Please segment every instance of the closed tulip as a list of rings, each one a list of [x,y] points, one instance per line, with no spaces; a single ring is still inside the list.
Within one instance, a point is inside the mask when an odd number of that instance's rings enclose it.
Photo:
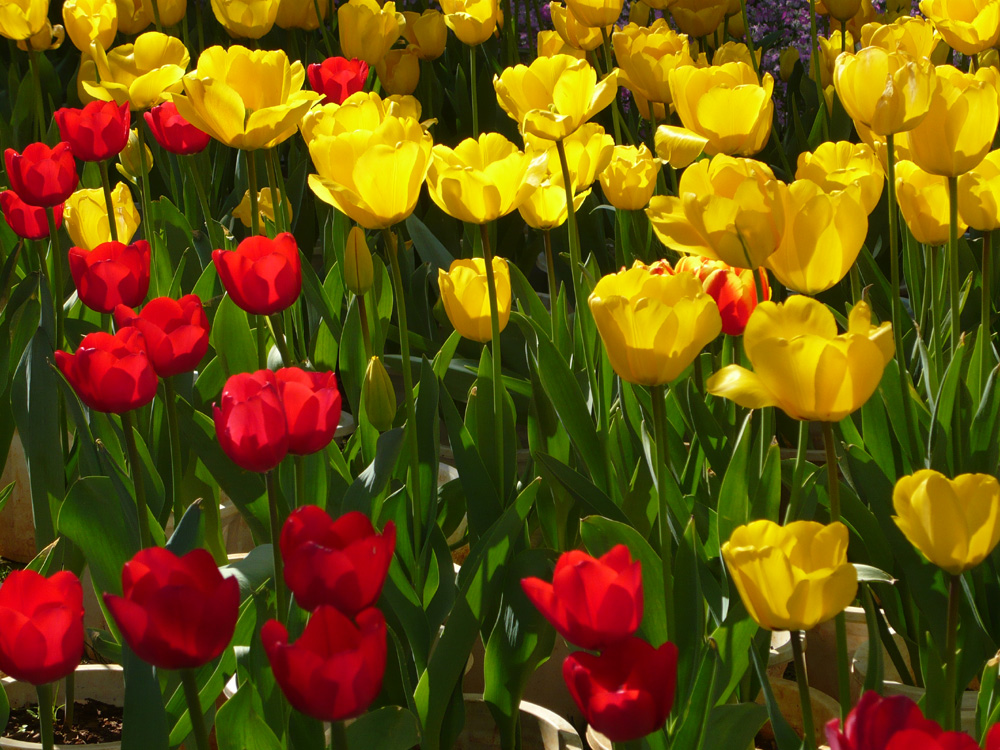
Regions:
[[[492,37],[500,23],[501,13],[498,0],[442,0],[441,5],[446,25],[464,45],[473,47],[483,43]]]
[[[842,725],[839,719],[831,719],[824,728],[831,750],[884,750],[896,734],[910,730],[917,730],[934,734],[942,731],[936,722],[925,718],[917,704],[908,697],[900,695],[883,697],[871,690],[864,693],[856,705],[849,713]]]
[[[858,13],[861,8],[861,0],[822,0],[823,10],[821,11],[817,6],[817,12],[822,12],[844,23],[850,20]]]
[[[401,34],[400,28],[402,16],[396,13],[394,2],[390,1],[381,6],[374,0],[350,0],[338,8],[338,24],[342,51],[345,57],[364,60],[369,66],[374,66],[384,58]]]
[[[365,413],[373,427],[381,433],[391,428],[397,409],[397,401],[393,384],[379,357],[373,356],[369,361],[362,385],[362,397],[365,408]]]
[[[279,0],[275,23],[281,29],[301,29],[309,31],[316,31],[327,17],[330,5],[329,0],[320,0],[316,2],[300,0]],[[317,16],[317,6],[319,11],[319,16]]]
[[[923,18],[905,16],[890,24],[868,24],[863,27],[861,34],[861,47],[876,46],[890,52],[901,51],[915,58],[930,58],[942,40],[933,24]]]
[[[909,541],[932,563],[954,576],[978,566],[993,550],[1000,541],[1000,485],[994,476],[983,474],[963,474],[951,479],[936,471],[927,469],[898,479],[893,492],[894,521]]]
[[[800,54],[797,48],[793,47],[785,48],[780,54],[779,59],[779,75],[782,80],[787,83],[790,79],[794,70],[795,66],[800,60]]]
[[[274,224],[276,220],[276,203],[272,196],[271,187],[266,187],[259,190],[257,203],[259,216],[262,221],[266,220]],[[232,212],[233,217],[239,220],[248,229],[252,228],[253,224],[251,213],[250,194],[248,190],[244,195],[237,207]],[[290,203],[286,198],[284,208],[290,215],[292,210]]]
[[[684,274],[673,276],[653,273],[638,261],[631,269],[602,277],[596,285],[588,301],[611,364],[617,374],[627,382],[648,386],[665,384],[674,380],[690,365],[701,350],[721,332],[721,318],[715,302],[703,291],[701,283],[691,275]]]
[[[708,142],[704,151],[710,155],[719,153],[749,156],[758,153],[767,142],[770,135],[774,108],[772,99],[773,77],[765,72],[762,83],[758,81],[753,69],[744,63],[737,62],[704,69],[691,65],[677,67],[670,73],[670,87],[675,107],[684,127],[706,138]]]
[[[95,101],[88,104],[83,109],[61,108],[55,111],[54,116],[59,129],[61,140],[69,143],[73,155],[77,160],[94,162],[102,161],[118,155],[127,144],[131,119],[128,103],[118,105],[113,102]]]
[[[645,145],[641,144],[638,148],[633,146],[615,146],[611,161],[600,175],[600,181],[605,197],[616,209],[637,211],[645,207],[654,193],[660,168],[659,164]]]
[[[63,141],[50,149],[45,143],[30,143],[21,154],[9,147],[4,153],[6,170],[11,189],[28,205],[43,207],[52,207],[65,202],[75,190],[79,180],[75,162],[70,145]]]
[[[696,160],[703,153],[708,143],[707,139],[685,128],[660,124],[655,133],[655,146],[658,157],[676,169],[684,169]]]
[[[113,42],[118,29],[118,12],[115,0],[64,0],[62,11],[63,25],[75,47],[82,52],[89,53],[91,43],[96,42],[106,51]]]
[[[178,113],[176,105],[171,102],[165,102],[155,106],[143,116],[154,138],[161,147],[170,153],[178,155],[189,155],[199,153],[207,147],[211,139],[209,135],[189,122]]]
[[[600,29],[612,26],[617,22],[622,12],[623,0],[566,0],[566,5],[569,11],[585,26]]]
[[[900,161],[896,166],[896,191],[899,208],[910,231],[918,242],[929,245],[945,245],[950,239],[949,193],[947,178],[931,174],[921,169],[911,161]],[[960,235],[964,233],[967,227],[960,212],[958,219],[958,231]]]
[[[422,60],[430,61],[439,58],[444,52],[447,41],[447,27],[444,14],[436,10],[430,9],[421,13],[410,11],[403,12],[404,22],[402,32],[410,46],[414,48],[415,54]]]
[[[829,37],[817,37],[817,44],[819,52],[820,72],[821,83],[825,91],[833,84],[836,60],[843,48],[853,52],[855,47],[854,39],[848,31],[844,40],[844,32],[838,31],[831,31]]]
[[[374,280],[374,272],[372,256],[364,231],[361,227],[354,226],[349,233],[345,249],[345,257],[343,273],[344,285],[352,294],[359,296],[368,292],[372,287]]]
[[[277,235],[273,240],[263,236],[254,236],[244,239],[234,251],[215,249],[212,255],[217,272],[228,294],[239,307],[249,313],[260,315],[269,315],[286,309],[297,300],[301,290],[302,277],[299,250],[294,237],[288,232]]]
[[[541,230],[550,230],[562,225],[568,218],[565,184],[561,170],[553,172],[549,163],[549,169],[538,185],[531,190],[518,208],[519,214],[530,227]],[[592,190],[587,189],[574,195],[574,211],[579,211]]]
[[[0,5],[0,35],[13,40],[26,40],[43,31],[48,21],[48,12],[49,4],[48,0],[8,0]]]
[[[334,520],[322,509],[314,505],[306,505],[293,511],[283,525],[280,538],[281,551],[284,562],[284,577],[299,606],[310,612],[324,605],[332,606],[351,617],[374,605],[378,600],[393,557],[396,539],[396,528],[392,521],[387,522],[383,532],[378,534],[367,516],[357,511],[349,512]]]
[[[797,180],[807,180],[814,183],[827,193],[846,191],[853,193],[869,216],[877,205],[882,193],[885,180],[884,173],[872,149],[864,144],[856,144],[846,141],[820,143],[815,152],[804,152],[799,155],[795,176]]]
[[[337,721],[355,717],[365,712],[380,692],[386,663],[387,648],[385,618],[379,610],[372,608],[362,611],[353,621],[334,607],[322,605],[313,613],[297,641],[290,643],[287,629],[276,620],[270,620],[262,627],[260,636],[275,679],[291,705],[298,711],[321,721]]]
[[[857,574],[853,565],[847,561],[848,528],[838,521],[827,525],[811,521],[798,521],[782,526],[768,520],[759,520],[735,529],[721,550],[732,580],[749,614],[760,626],[769,630],[809,630],[839,614],[854,600],[858,590]]]
[[[596,123],[585,123],[572,134],[563,139],[563,143],[572,186],[574,193],[590,188],[610,163],[614,153],[615,143],[614,138],[605,131],[603,127]],[[547,169],[549,174],[562,174],[561,162],[557,147],[550,140],[529,134],[525,134],[524,138],[528,155],[533,157],[546,151]]]
[[[239,38],[260,39],[272,29],[277,17],[280,0],[254,0],[250,3],[246,0],[211,0],[212,9],[216,19],[224,28],[231,38]],[[144,4],[150,0],[143,0]]]
[[[106,52],[98,45],[92,45],[91,56],[83,60],[79,73],[82,87],[88,101],[96,99],[122,104],[128,102],[133,111],[144,110],[168,99],[169,94],[181,90],[181,80],[190,61],[188,50],[179,39],[157,32],[147,32],[137,37],[133,43],[118,46]]]
[[[54,26],[46,20],[46,23],[38,33],[26,40],[20,40],[16,42],[17,48],[23,51],[28,51],[32,50],[38,52],[53,51],[59,49],[64,41],[65,37],[65,30],[63,26],[58,24]]]
[[[221,655],[232,639],[239,613],[240,593],[237,579],[232,576],[224,577],[208,551],[198,548],[180,557],[165,548],[151,547],[139,551],[122,569],[122,597],[105,592],[104,600],[127,644],[140,659],[160,669],[193,669],[204,665]]]
[[[670,28],[665,19],[658,19],[652,26],[643,27],[630,24],[612,36],[615,56],[621,69],[620,81],[622,86],[639,91],[646,100],[669,104],[672,100],[669,83],[670,72],[677,67],[694,64],[686,35],[679,34]],[[650,113],[640,111],[641,117],[648,118]]]
[[[76,190],[65,203],[65,219],[67,229],[73,244],[87,251],[95,250],[99,245],[112,241],[106,201],[102,188]],[[112,191],[111,197],[117,232],[118,241],[127,245],[131,242],[140,224],[140,217],[128,187],[120,181]]]
[[[810,297],[795,294],[784,303],[762,302],[750,318],[744,333],[744,350],[754,368],[753,372],[737,365],[725,366],[708,379],[707,388],[711,394],[730,399],[747,408],[779,407],[792,419],[837,422],[860,408],[879,386],[884,368],[894,353],[891,324],[887,322],[877,327],[871,325],[870,308],[861,301],[850,312],[848,332],[838,335],[835,317],[826,306]]]
[[[391,49],[376,65],[376,71],[380,82],[387,93],[395,95],[410,95],[415,91],[420,79],[420,59],[414,47]]]
[[[315,372],[293,367],[280,368],[275,374],[288,428],[289,453],[300,455],[308,455],[324,449],[333,439],[341,414],[341,397],[337,385],[336,375],[332,372]]]
[[[213,404],[213,418],[220,447],[234,463],[246,470],[262,473],[274,469],[288,453],[288,431],[277,380],[271,370],[259,370],[252,373],[239,373],[230,377],[223,388],[218,405]]]
[[[110,313],[119,305],[136,306],[142,303],[148,292],[150,277],[150,248],[147,241],[139,240],[129,245],[114,240],[97,245],[92,251],[76,246],[70,248],[68,254],[69,266],[80,300],[91,309],[104,313]]]
[[[743,333],[750,317],[758,303],[754,274],[758,273],[765,301],[772,297],[766,271],[759,268],[756,272],[740,268],[734,268],[721,261],[704,258],[699,256],[690,255],[683,257],[675,263],[673,269],[673,273],[691,273],[701,282],[704,290],[717,304],[722,322],[722,333],[735,336]]]
[[[149,173],[153,168],[153,161],[152,152],[148,145],[140,144],[137,129],[132,129],[129,134],[128,141],[125,147],[119,155],[118,162],[115,166],[119,173],[134,185],[139,186],[141,182],[144,168]]]
[[[920,0],[920,11],[932,22],[939,33],[950,46],[965,55],[974,55],[988,48],[995,46],[1000,36],[1000,4],[992,0]]]
[[[307,68],[308,79],[313,90],[323,95],[322,103],[331,103],[342,104],[350,95],[363,90],[369,73],[369,65],[362,60],[340,57],[329,57],[319,64],[310,64]]]
[[[125,328],[112,335],[102,331],[91,333],[84,337],[75,353],[71,354],[60,350],[55,352],[55,362],[83,403],[96,411],[119,414],[139,408],[151,402],[156,395],[158,378],[146,353],[146,346],[143,336],[136,328]]]
[[[0,191],[0,208],[6,221],[15,234],[23,239],[39,240],[49,237],[49,228],[47,214],[45,209],[27,204],[12,190]],[[64,205],[60,204],[54,207],[55,225],[57,229],[63,224]]]
[[[1000,151],[991,151],[977,167],[958,178],[958,206],[962,222],[977,230],[987,232],[1000,228],[1000,205],[997,198],[1000,193]]]
[[[600,558],[594,558],[584,552],[575,550],[563,553],[557,562],[551,583],[532,577],[522,579],[521,584],[524,594],[566,640],[583,648],[594,650],[602,649],[630,638],[640,625],[643,613],[643,591],[640,562],[632,560],[629,550],[624,544],[618,544]]]
[[[603,41],[602,29],[589,27],[576,18],[572,11],[561,3],[554,0],[549,3],[550,15],[556,32],[566,44],[575,49],[586,52],[595,50],[602,45]],[[613,26],[603,30],[610,35],[614,31]],[[577,59],[586,59],[586,55],[580,57]]]
[[[570,654],[563,663],[563,675],[571,696],[590,726],[615,743],[637,740],[661,728],[669,716],[674,702],[677,674],[678,648],[668,641],[657,649],[640,638],[633,637],[606,647],[599,655],[577,652]]]
[[[199,297],[190,293],[177,300],[166,297],[158,297],[145,304],[139,314],[126,305],[118,305],[114,311],[115,324],[120,328],[133,327],[142,333],[146,346],[146,353],[159,377],[168,377],[195,370],[207,352],[209,344],[209,322]]]
[[[538,32],[536,50],[538,57],[550,57],[559,54],[566,54],[581,59],[585,59],[585,55],[584,51],[571,46],[554,30],[542,30]]]
[[[72,673],[80,662],[84,654],[83,591],[79,579],[71,572],[62,570],[47,578],[30,569],[9,571],[0,587],[0,670],[14,679],[38,685],[54,682]]]
[[[839,99],[852,119],[881,136],[909,131],[918,125],[927,114],[935,84],[935,68],[928,60],[921,58],[914,59],[904,53],[887,51],[877,47],[868,47],[855,54],[848,53],[837,58],[833,81]]]
[[[156,10],[159,14],[159,18],[161,26],[168,27],[180,23],[186,14],[187,6],[187,0],[141,0],[144,9],[147,15],[152,18],[156,18],[153,3],[156,3]]]
[[[719,155],[712,159],[696,162],[684,171],[679,184],[680,197],[654,195],[647,210],[656,234],[664,244],[677,250],[724,261],[731,266],[756,269],[780,246],[785,229],[785,185],[776,180],[769,167],[753,160]]]
[[[284,141],[296,132],[299,121],[319,95],[303,88],[305,70],[299,61],[291,62],[284,51],[250,50],[237,44],[225,49],[219,46],[210,47],[200,55],[196,71],[183,79],[184,94],[173,95],[173,102],[182,116],[194,125],[228,146],[247,150],[270,148]]]
[[[459,333],[466,338],[482,343],[492,340],[491,316],[485,262],[482,258],[468,259],[457,259],[452,262],[447,273],[442,269],[438,269],[438,279],[442,301],[450,322]],[[499,322],[499,332],[503,331],[509,320],[511,305],[510,277],[507,260],[494,256],[492,264],[496,287]]]
[[[118,19],[118,28],[123,34],[134,35],[144,31],[153,21],[152,16],[148,14],[141,0],[115,0]]]
[[[677,0],[669,5],[670,13],[678,27],[682,32],[695,37],[704,37],[714,32],[724,20],[727,10],[728,0]]]

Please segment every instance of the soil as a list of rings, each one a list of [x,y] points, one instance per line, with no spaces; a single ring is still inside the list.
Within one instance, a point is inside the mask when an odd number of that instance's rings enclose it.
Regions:
[[[67,731],[61,722],[62,710],[59,711],[54,729],[54,739],[57,744],[80,745],[115,742],[121,740],[123,709],[119,707],[98,701],[90,700],[84,702],[75,702],[74,726]],[[40,742],[39,726],[37,705],[31,705],[20,709],[12,709],[4,737],[26,742]]]
[[[772,738],[765,738],[758,734],[755,739],[754,743],[754,747],[760,750],[777,750],[777,746],[776,741]]]

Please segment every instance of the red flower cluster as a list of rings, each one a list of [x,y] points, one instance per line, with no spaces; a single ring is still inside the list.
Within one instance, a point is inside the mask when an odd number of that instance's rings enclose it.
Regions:
[[[311,86],[313,90],[324,95],[323,104],[332,103],[341,104],[352,94],[363,90],[369,73],[369,67],[366,62],[355,59],[348,59],[341,57],[329,57],[320,64],[310,64],[307,69],[307,75]]]

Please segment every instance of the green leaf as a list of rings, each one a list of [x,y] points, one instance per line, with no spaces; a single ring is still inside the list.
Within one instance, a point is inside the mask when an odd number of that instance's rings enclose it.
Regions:
[[[232,562],[220,568],[220,572],[225,576],[231,576],[237,579],[240,589],[240,601],[244,600],[257,590],[267,581],[272,578],[274,569],[273,564],[272,548],[270,544],[263,544],[254,548],[243,558]]]
[[[365,713],[346,727],[347,745],[350,750],[364,750],[368,748],[377,748],[381,750],[407,750],[419,744],[420,740],[419,728],[416,717],[407,709],[396,706],[389,706]]]
[[[857,575],[858,583],[865,583],[878,582],[894,584],[896,579],[888,573],[875,567],[862,564],[854,563]]]
[[[754,703],[741,703],[743,704],[720,705],[713,707],[710,713],[708,725],[710,728],[711,748],[744,748],[751,747],[757,733],[767,721],[767,711],[765,707]]]
[[[212,323],[211,336],[212,344],[221,362],[227,377],[239,373],[256,371],[258,362],[256,343],[245,312],[237,306],[227,294],[220,303]]]
[[[122,738],[122,750],[167,750],[169,733],[162,695],[152,667],[139,659],[128,646],[123,644],[122,649],[125,689]]]
[[[261,716],[254,708],[255,689],[252,683],[247,680],[237,691],[219,710],[216,721],[216,734],[219,750],[282,750],[281,742]]]
[[[748,465],[752,440],[751,419],[753,413],[751,410],[744,421],[721,485],[719,494],[717,518],[718,528],[718,539],[722,542],[729,539],[734,529],[749,522],[749,502]]]
[[[615,504],[607,495],[581,474],[558,460],[543,453],[537,453],[534,457],[544,475],[565,487],[567,491],[590,508],[593,513],[627,524],[631,523],[622,508]]]
[[[415,214],[411,214],[405,221],[407,230],[414,243],[414,247],[424,261],[429,263],[436,268],[448,272],[454,257]]]
[[[346,492],[341,503],[341,513],[357,510],[371,517],[373,500],[383,493],[395,470],[405,440],[405,431],[401,427],[383,433],[378,439],[375,457],[373,461],[358,477]]]
[[[200,527],[201,519],[201,510],[199,501],[190,505],[183,514],[182,518],[166,544],[166,548],[178,556],[186,554],[198,546],[199,539],[202,535]]]

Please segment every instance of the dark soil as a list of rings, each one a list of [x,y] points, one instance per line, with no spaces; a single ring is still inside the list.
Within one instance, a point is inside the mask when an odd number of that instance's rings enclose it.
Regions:
[[[54,729],[54,739],[57,744],[82,745],[121,741],[123,708],[97,701],[89,700],[85,702],[75,702],[74,726],[67,730],[61,722],[62,712],[60,710]],[[39,725],[37,705],[32,705],[19,709],[12,709],[4,737],[27,742],[40,742]]]

